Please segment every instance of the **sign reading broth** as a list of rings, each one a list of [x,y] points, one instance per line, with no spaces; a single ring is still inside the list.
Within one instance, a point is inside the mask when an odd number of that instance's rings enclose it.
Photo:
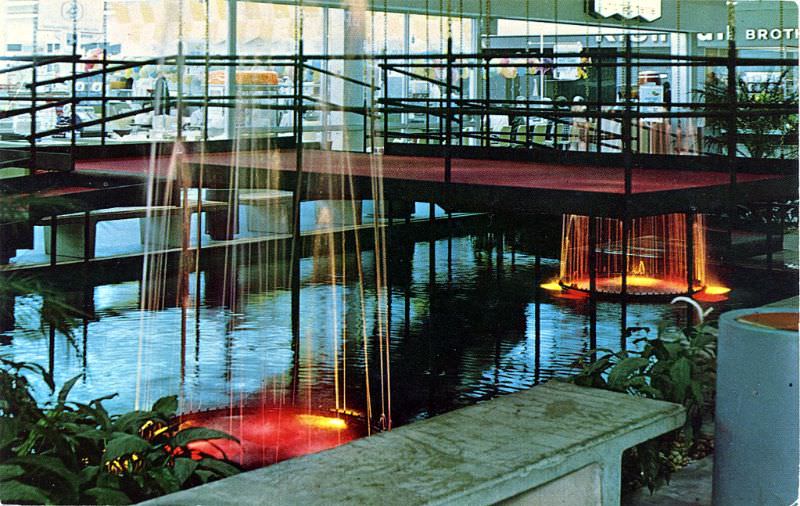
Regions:
[[[648,22],[652,22],[662,17],[662,9],[661,0],[590,0],[587,4],[590,15],[606,18],[611,17],[620,17],[626,19],[632,19],[639,18]]]

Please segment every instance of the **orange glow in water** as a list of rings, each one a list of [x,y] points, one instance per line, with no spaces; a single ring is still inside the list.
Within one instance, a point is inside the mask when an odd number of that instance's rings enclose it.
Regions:
[[[706,245],[704,219],[703,215],[696,215],[692,227],[693,244],[691,260],[687,252],[687,219],[686,214],[671,214],[638,218],[631,220],[627,244],[623,244],[622,220],[574,215],[565,215],[563,219],[561,257],[559,284],[563,287],[584,290],[590,290],[589,247],[589,226],[593,226],[596,240],[595,249],[595,275],[596,291],[603,293],[620,293],[622,286],[622,272],[626,270],[626,285],[628,294],[639,295],[683,294],[702,290],[706,283]],[[688,281],[690,260],[692,269],[692,283]],[[627,248],[627,256],[622,255]]]
[[[709,295],[723,295],[728,294],[731,290],[730,288],[722,286],[706,286],[704,292]]]
[[[692,296],[695,300],[702,302],[720,302],[728,299],[728,294],[731,290],[727,287],[716,285],[707,286],[702,290]]]
[[[339,430],[347,428],[347,424],[343,419],[306,414],[297,415],[298,420],[301,424],[317,428]]]
[[[247,469],[253,469],[298,456],[326,450],[366,435],[367,430],[365,421],[350,417],[333,417],[320,413],[309,413],[306,409],[285,405],[265,406],[242,406],[232,410],[227,408],[183,415],[181,419],[181,426],[201,426],[224,431],[236,437],[240,442],[222,439],[210,441],[196,441],[187,445],[194,455],[202,453],[218,457],[226,457]]]

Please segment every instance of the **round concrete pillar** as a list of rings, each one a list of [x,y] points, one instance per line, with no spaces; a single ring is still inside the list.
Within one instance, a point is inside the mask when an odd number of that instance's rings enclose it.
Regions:
[[[789,505],[797,499],[799,458],[798,431],[800,416],[798,409],[798,308],[760,308],[733,311],[721,315],[718,350],[713,496],[715,505]],[[789,330],[781,330],[780,318],[789,322]]]

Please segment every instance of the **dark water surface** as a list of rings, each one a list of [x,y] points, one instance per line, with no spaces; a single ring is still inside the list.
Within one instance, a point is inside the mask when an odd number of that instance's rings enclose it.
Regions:
[[[269,258],[227,258],[189,278],[191,300],[199,290],[200,307],[182,313],[178,306],[139,311],[142,283],[138,280],[90,287],[93,316],[76,322],[72,342],[59,332],[50,339],[29,314],[43,303],[40,294],[17,297],[17,323],[1,351],[17,360],[51,364],[58,384],[83,373],[71,397],[85,401],[117,391],[118,397],[104,403],[113,413],[134,409],[137,397],[143,407],[163,395],[178,394],[183,412],[258,405],[270,410],[281,407],[332,416],[334,408],[367,414],[367,367],[373,427],[391,418],[393,427],[527,387],[574,372],[574,362],[590,349],[588,300],[560,298],[538,288],[537,280],[549,281],[558,274],[558,260],[537,257],[506,246],[499,258],[485,236],[465,236],[435,241],[433,270],[430,243],[411,240],[391,251],[388,262],[391,301],[377,297],[375,253],[361,252],[363,283],[359,282],[357,254],[345,254],[321,255],[301,260],[301,318],[299,335],[294,343],[291,330],[291,296],[283,267],[258,268],[270,264]],[[719,274],[734,289],[729,301],[713,304],[716,313],[728,308],[766,303],[796,289],[794,277],[767,280],[742,270]],[[686,308],[653,301],[627,305],[627,322],[629,327],[649,327],[653,336],[660,320],[680,327],[685,321]],[[599,301],[597,309],[598,347],[621,348],[620,302]],[[380,362],[388,354],[381,346],[382,322],[390,319],[389,368]],[[174,280],[168,279],[163,287],[165,299],[174,298]],[[628,338],[628,342],[647,333],[639,330]],[[39,384],[40,397],[47,393]]]

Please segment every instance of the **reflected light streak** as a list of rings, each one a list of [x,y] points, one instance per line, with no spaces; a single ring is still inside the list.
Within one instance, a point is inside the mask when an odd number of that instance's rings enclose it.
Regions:
[[[340,430],[347,428],[346,422],[340,418],[327,417],[318,415],[302,414],[296,417],[301,424],[316,428]]]

